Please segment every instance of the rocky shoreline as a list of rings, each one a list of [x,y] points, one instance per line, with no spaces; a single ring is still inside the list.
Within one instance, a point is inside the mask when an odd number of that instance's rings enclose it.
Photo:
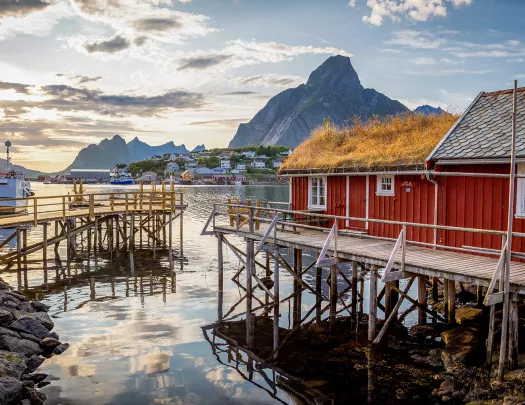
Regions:
[[[49,382],[44,381],[48,375],[35,372],[45,359],[62,353],[69,348],[69,344],[60,342],[58,335],[52,331],[54,324],[48,314],[49,307],[37,301],[30,301],[23,295],[16,291],[11,290],[7,284],[0,282],[0,404],[7,405],[13,404],[32,405],[38,405],[43,404],[47,396],[37,389],[49,384]]]

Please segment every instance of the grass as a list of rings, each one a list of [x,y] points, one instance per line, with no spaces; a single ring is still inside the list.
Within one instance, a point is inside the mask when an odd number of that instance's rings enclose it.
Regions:
[[[351,127],[338,128],[330,125],[316,128],[309,139],[297,147],[293,153],[284,163],[281,170],[314,168],[329,169],[344,167],[349,168],[374,168],[422,164],[430,153],[459,117],[451,114],[430,117],[409,113],[387,117],[374,117],[365,123],[356,120]]]

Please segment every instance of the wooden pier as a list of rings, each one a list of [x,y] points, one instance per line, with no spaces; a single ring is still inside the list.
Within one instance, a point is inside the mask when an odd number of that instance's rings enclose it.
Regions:
[[[13,232],[0,244],[1,249],[14,242],[17,249],[5,250],[0,256],[1,272],[18,272],[19,287],[28,284],[22,281],[22,277],[27,281],[27,264],[29,255],[41,253],[44,271],[47,270],[49,249],[53,248],[56,262],[61,262],[59,251],[61,243],[65,244],[67,264],[76,259],[81,249],[87,251],[87,256],[93,255],[96,261],[98,252],[106,252],[111,260],[119,260],[121,254],[128,252],[132,263],[134,250],[146,248],[154,252],[166,248],[172,264],[173,225],[175,220],[179,221],[180,256],[183,256],[183,215],[186,208],[182,193],[174,192],[173,185],[163,183],[160,188],[153,184],[148,190],[141,184],[139,189],[122,192],[95,193],[87,194],[83,192],[82,187],[72,195],[29,197],[21,199],[2,199],[2,204],[14,200],[22,200],[23,205],[18,205],[17,209],[22,211],[0,216],[0,229]],[[38,242],[28,244],[28,231],[43,235]],[[12,208],[0,206],[0,211],[6,212]]]
[[[337,316],[345,312],[354,319],[363,316],[364,290],[364,279],[368,278],[368,339],[371,344],[378,344],[384,338],[393,322],[404,318],[408,312],[400,313],[401,303],[405,300],[412,304],[408,311],[418,310],[418,324],[425,324],[429,318],[444,322],[455,323],[456,295],[457,288],[466,284],[476,286],[477,302],[490,306],[489,336],[487,343],[487,363],[491,365],[495,341],[494,315],[496,306],[504,301],[502,275],[506,251],[479,250],[427,244],[406,239],[408,227],[451,230],[496,235],[502,239],[502,247],[506,245],[506,232],[348,217],[318,214],[309,212],[254,206],[250,203],[231,203],[215,206],[201,234],[217,236],[219,259],[219,299],[218,322],[222,323],[244,316],[246,320],[246,349],[252,347],[256,328],[255,313],[267,315],[273,312],[274,332],[273,358],[277,357],[284,342],[302,325],[320,324],[323,317],[328,317],[330,330],[337,328]],[[222,257],[224,245],[240,260],[241,267],[232,278],[245,293],[228,311],[224,311],[222,299],[223,269]],[[341,220],[385,222],[400,227],[398,239],[374,237],[358,232],[337,230],[337,223]],[[510,267],[511,314],[517,314],[518,296],[525,294],[525,262],[512,260]],[[504,364],[512,368],[516,363],[518,322],[513,317],[510,321],[509,341],[502,344]],[[288,337],[279,339],[279,305],[293,299],[293,321]],[[289,272],[294,281],[294,293],[283,299],[279,293],[279,269]],[[445,315],[433,311],[427,304],[428,297],[438,302],[438,288],[444,292]],[[316,297],[316,304],[302,317],[302,295],[305,290]],[[230,234],[244,238],[246,249],[240,249],[227,240]],[[315,285],[310,285],[303,276],[308,270],[315,268]],[[325,296],[322,289],[323,267],[327,268],[325,281],[329,286],[329,294]],[[311,252],[315,258],[311,263],[303,263],[304,252]],[[412,285],[417,286],[417,297],[408,294]],[[334,224],[330,229],[318,224],[332,220]],[[245,311],[235,312],[242,301],[247,306]],[[287,261],[281,249],[292,251]],[[378,321],[378,308],[384,315],[383,323]],[[523,259],[519,253],[512,252],[512,258]],[[240,281],[240,274],[246,275],[244,286]],[[406,280],[404,289],[399,286],[399,280]],[[379,289],[379,281],[383,281],[383,287]],[[352,298],[345,299],[349,292]]]

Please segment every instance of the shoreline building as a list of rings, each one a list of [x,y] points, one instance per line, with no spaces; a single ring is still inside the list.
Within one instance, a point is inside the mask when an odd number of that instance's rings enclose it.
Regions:
[[[111,170],[101,169],[71,169],[70,174],[65,176],[68,181],[79,181],[97,183],[109,183],[111,176]]]

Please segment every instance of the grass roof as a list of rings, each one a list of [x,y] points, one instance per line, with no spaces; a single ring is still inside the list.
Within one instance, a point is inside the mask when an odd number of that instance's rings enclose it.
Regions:
[[[314,130],[311,137],[295,149],[292,155],[285,160],[281,170],[294,169],[327,169],[344,168],[367,169],[398,166],[417,165],[423,164],[430,153],[457,120],[459,115],[446,114],[437,116],[427,116],[410,113],[387,117],[375,117],[363,123],[358,120],[354,121],[353,126],[338,128],[331,125],[325,125]]]

